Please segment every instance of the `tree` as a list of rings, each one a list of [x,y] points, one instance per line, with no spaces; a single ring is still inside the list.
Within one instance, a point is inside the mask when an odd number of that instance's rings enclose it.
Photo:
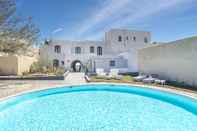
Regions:
[[[4,23],[9,17],[13,15],[16,9],[15,1],[13,0],[0,0],[0,25]]]
[[[10,54],[25,54],[32,51],[32,48],[30,48],[36,44],[39,32],[39,29],[33,24],[32,19],[31,17],[25,18],[20,17],[16,15],[14,11],[15,7],[15,2],[14,4],[13,0],[0,0],[0,4],[3,4],[0,6],[0,10],[3,10],[0,13],[1,18],[0,19],[0,52],[2,52]],[[6,11],[9,11],[9,13],[6,13]]]

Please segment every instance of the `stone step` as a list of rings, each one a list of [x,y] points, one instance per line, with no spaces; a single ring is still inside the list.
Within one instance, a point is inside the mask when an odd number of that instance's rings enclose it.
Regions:
[[[79,85],[77,84],[82,84],[86,83],[86,81],[84,77],[85,73],[69,73],[65,79],[65,82],[70,84],[74,84]]]

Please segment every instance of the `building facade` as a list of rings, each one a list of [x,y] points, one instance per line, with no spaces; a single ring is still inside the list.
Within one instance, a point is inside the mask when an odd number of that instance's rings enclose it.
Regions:
[[[58,67],[60,66],[64,67],[69,70],[74,71],[80,71],[85,66],[90,72],[94,72],[98,68],[103,68],[106,72],[113,68],[119,68],[120,73],[133,72],[138,72],[138,60],[137,53],[139,49],[146,47],[151,45],[151,36],[150,32],[140,31],[136,31],[120,29],[113,29],[105,33],[104,41],[60,41],[56,40],[48,41],[40,50],[40,60],[44,63],[52,62],[54,66]],[[76,70],[76,65],[81,65],[80,70]]]

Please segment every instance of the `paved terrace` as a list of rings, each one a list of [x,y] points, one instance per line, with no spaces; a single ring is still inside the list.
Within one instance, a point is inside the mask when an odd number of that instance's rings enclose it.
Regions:
[[[62,80],[54,80],[46,81],[48,80],[43,81],[39,80],[24,81],[18,80],[13,81],[5,80],[4,81],[0,81],[0,101],[3,100],[7,99],[11,97],[25,93],[46,89],[58,87],[69,86],[77,85],[90,84],[116,84],[114,83],[86,83],[79,81],[73,81],[73,83],[64,81]],[[195,91],[186,90],[178,89],[172,89],[165,87],[159,87],[144,85],[144,87],[157,89],[160,90],[175,93],[187,96],[192,98],[197,99],[197,92]],[[133,85],[131,84],[121,84],[124,85]],[[134,85],[137,86],[143,86],[141,85]],[[118,85],[122,85],[120,84],[118,83]]]

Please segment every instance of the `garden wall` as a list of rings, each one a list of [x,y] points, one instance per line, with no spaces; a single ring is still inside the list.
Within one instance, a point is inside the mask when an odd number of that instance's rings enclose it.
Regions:
[[[30,67],[32,63],[36,61],[36,58],[33,57],[23,56],[6,55],[5,55],[4,56],[0,56],[0,75],[21,75],[25,72],[29,72]]]
[[[0,56],[0,75],[17,75],[18,69],[18,60],[16,56]]]
[[[172,42],[156,46],[146,48],[139,50],[138,55],[138,56],[139,62],[138,60],[139,71],[148,74],[157,74],[161,77],[168,80],[173,81],[175,81],[197,87],[197,37],[191,37],[193,38],[189,38]]]

